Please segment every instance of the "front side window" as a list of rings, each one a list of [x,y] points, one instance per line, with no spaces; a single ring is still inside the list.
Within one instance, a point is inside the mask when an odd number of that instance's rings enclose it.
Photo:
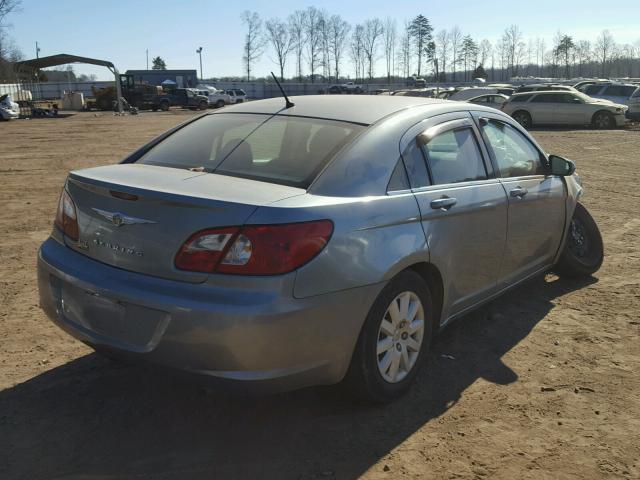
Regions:
[[[489,150],[497,165],[499,174],[502,178],[546,174],[541,153],[518,131],[514,127],[502,122],[491,120],[482,124],[482,130]]]
[[[439,134],[423,146],[426,153],[434,184],[446,184],[478,180],[487,179],[487,174],[473,131],[469,128],[460,128]]]
[[[595,84],[589,86],[584,89],[584,93],[588,95],[597,95],[603,87],[600,85]]]
[[[339,150],[365,128],[361,125],[344,122],[312,118],[280,115],[240,114],[215,114],[205,116],[179,130],[157,145],[139,159],[139,163],[195,170],[306,188],[321,170],[335,155]]]

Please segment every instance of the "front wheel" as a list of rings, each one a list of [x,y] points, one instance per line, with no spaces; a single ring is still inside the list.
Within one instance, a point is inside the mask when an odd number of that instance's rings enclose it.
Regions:
[[[564,248],[559,260],[554,269],[559,276],[576,277],[589,276],[598,271],[603,261],[604,256],[603,241],[597,224],[586,208],[582,204],[577,203],[567,234]]]
[[[615,120],[612,114],[608,112],[599,112],[595,114],[592,121],[593,125],[596,129],[610,129],[615,127]]]
[[[429,347],[433,333],[433,311],[431,295],[423,279],[415,272],[408,270],[397,275],[381,292],[370,310],[359,337],[345,382],[357,396],[365,400],[380,403],[390,402],[405,393],[413,383]]]
[[[221,108],[225,106],[225,102],[222,100],[218,100],[216,103],[216,107],[219,108]]]

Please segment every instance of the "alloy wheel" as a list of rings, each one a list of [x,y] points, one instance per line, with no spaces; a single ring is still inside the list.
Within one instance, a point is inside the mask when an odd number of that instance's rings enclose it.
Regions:
[[[376,352],[378,369],[384,380],[390,383],[397,383],[403,380],[415,366],[422,346],[425,328],[424,308],[420,299],[414,292],[406,291],[397,295],[387,308],[379,327]]]
[[[611,121],[609,115],[600,113],[595,119],[596,127],[600,129],[606,129],[610,127]]]

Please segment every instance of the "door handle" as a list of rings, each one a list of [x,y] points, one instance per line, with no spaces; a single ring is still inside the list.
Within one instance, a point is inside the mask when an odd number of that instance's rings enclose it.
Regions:
[[[522,199],[528,192],[529,191],[525,188],[519,186],[509,191],[511,197],[516,197]]]
[[[431,201],[430,205],[432,209],[445,211],[449,209],[457,203],[457,198],[444,197],[437,199]]]

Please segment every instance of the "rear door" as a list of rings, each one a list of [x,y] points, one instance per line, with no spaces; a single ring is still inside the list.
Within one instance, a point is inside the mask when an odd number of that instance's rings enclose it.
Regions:
[[[557,101],[554,115],[560,123],[568,125],[582,125],[590,123],[591,119],[591,109],[587,107],[582,99],[572,93],[567,92],[554,94],[557,97]]]
[[[401,143],[403,157],[420,210],[422,224],[429,247],[431,262],[438,267],[443,276],[444,288],[443,319],[456,314],[492,293],[495,289],[506,238],[507,202],[505,192],[498,180],[494,178],[490,166],[484,160],[476,129],[468,111],[437,116],[422,123],[405,134]]]
[[[566,188],[562,178],[548,174],[545,156],[526,136],[519,128],[507,122],[501,117],[483,113],[477,115],[483,139],[491,157],[494,169],[507,194],[509,208],[508,213],[507,242],[498,282],[499,288],[510,285],[552,264],[562,238],[565,222],[565,208]]]
[[[533,97],[527,105],[531,114],[533,123],[536,124],[550,124],[559,123],[557,118],[555,117],[554,113],[557,108],[557,95],[546,93],[537,93]]]

